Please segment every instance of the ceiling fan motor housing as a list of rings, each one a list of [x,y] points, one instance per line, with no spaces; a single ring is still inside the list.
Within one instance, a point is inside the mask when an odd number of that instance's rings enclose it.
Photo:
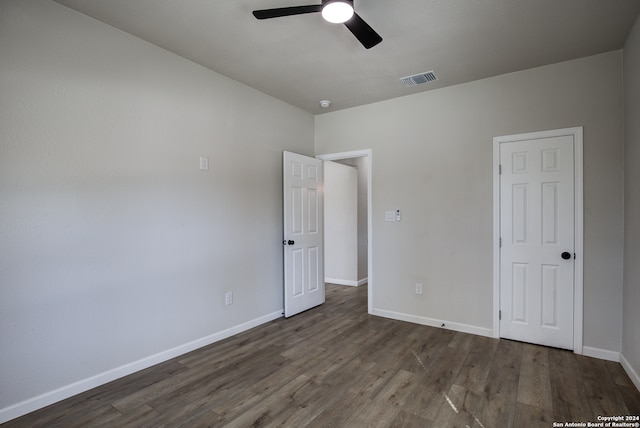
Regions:
[[[343,23],[351,19],[354,13],[353,0],[322,0],[321,11],[323,18],[330,23]]]
[[[349,4],[353,9],[353,0],[322,0],[322,7],[323,7],[331,3],[339,2],[340,3],[345,3]]]

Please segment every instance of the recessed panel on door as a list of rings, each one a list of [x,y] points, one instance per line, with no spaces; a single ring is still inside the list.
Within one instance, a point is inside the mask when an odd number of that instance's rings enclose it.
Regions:
[[[527,305],[528,293],[527,287],[528,281],[528,265],[521,263],[513,263],[512,270],[512,305],[513,309],[512,314],[512,318],[513,322],[523,323],[527,323],[527,313],[528,303]]]
[[[528,185],[520,183],[513,185],[513,192],[512,199],[513,203],[512,212],[513,242],[517,244],[525,244],[528,240],[527,234],[528,224]]]
[[[291,176],[297,179],[303,179],[303,175],[304,165],[300,162],[292,162],[291,165]]]
[[[542,150],[541,153],[542,162],[542,166],[541,170],[544,172],[557,172],[559,169],[559,149],[549,149],[547,150]]]
[[[317,182],[318,176],[318,167],[314,166],[307,166],[307,179],[311,180],[312,181]]]
[[[319,227],[318,220],[319,222],[318,201],[318,191],[315,189],[308,189],[308,210],[307,233],[316,234],[318,233]]]
[[[512,154],[512,174],[519,174],[526,173],[528,169],[527,165],[528,157],[528,152],[516,152]]]
[[[558,245],[558,239],[557,230],[558,226],[558,182],[552,182],[550,183],[542,183],[541,195],[542,193],[541,201],[542,205],[541,209],[542,219],[541,232],[543,245]]]
[[[318,247],[310,247],[308,250],[308,270],[309,274],[308,283],[308,291],[312,292],[316,291],[320,289],[320,277],[319,273],[320,261],[320,255]]]
[[[558,285],[558,265],[542,265],[542,276],[541,317],[541,325],[545,327],[557,328],[558,312],[558,303],[557,299]]]
[[[290,189],[291,195],[291,207],[290,205],[291,213],[291,227],[290,232],[293,234],[299,234],[303,232],[303,224],[304,206],[303,189],[299,187],[293,187]]]
[[[304,257],[304,253],[303,249],[293,249],[292,252],[293,272],[292,279],[292,293],[294,297],[304,294],[304,278],[305,272]]]

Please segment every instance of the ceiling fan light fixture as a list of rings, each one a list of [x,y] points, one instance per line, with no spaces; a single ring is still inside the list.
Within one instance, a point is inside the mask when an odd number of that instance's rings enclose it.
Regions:
[[[331,23],[343,23],[349,20],[353,16],[354,12],[353,6],[352,2],[348,1],[340,0],[329,1],[323,2],[322,11],[322,15],[325,20]]]
[[[382,37],[354,11],[354,0],[322,0],[320,4],[305,5],[256,10],[252,12],[255,18],[259,20],[321,12],[324,19],[332,23],[343,23],[348,30],[355,36],[365,49],[369,49],[382,41]]]

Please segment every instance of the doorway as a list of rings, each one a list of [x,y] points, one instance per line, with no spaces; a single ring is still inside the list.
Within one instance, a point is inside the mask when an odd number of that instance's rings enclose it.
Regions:
[[[372,261],[372,196],[371,180],[372,172],[372,149],[363,150],[319,155],[315,158],[325,161],[331,161],[354,166],[358,169],[358,175],[362,177],[362,182],[366,188],[362,198],[365,199],[362,203],[366,206],[366,216],[364,222],[359,221],[360,225],[366,232],[366,241],[360,244],[365,250],[366,258],[366,273],[368,308],[368,313],[372,313],[373,303],[373,284]],[[362,277],[361,273],[357,276]]]
[[[582,354],[582,266],[583,253],[582,218],[583,214],[582,191],[582,127],[498,137],[494,138],[494,336],[568,349]]]

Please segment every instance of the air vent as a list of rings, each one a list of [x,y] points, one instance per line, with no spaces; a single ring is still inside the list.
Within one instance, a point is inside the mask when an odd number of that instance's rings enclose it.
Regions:
[[[428,72],[420,73],[415,75],[404,77],[400,79],[404,85],[408,87],[430,82],[438,80],[438,78],[433,70]]]

